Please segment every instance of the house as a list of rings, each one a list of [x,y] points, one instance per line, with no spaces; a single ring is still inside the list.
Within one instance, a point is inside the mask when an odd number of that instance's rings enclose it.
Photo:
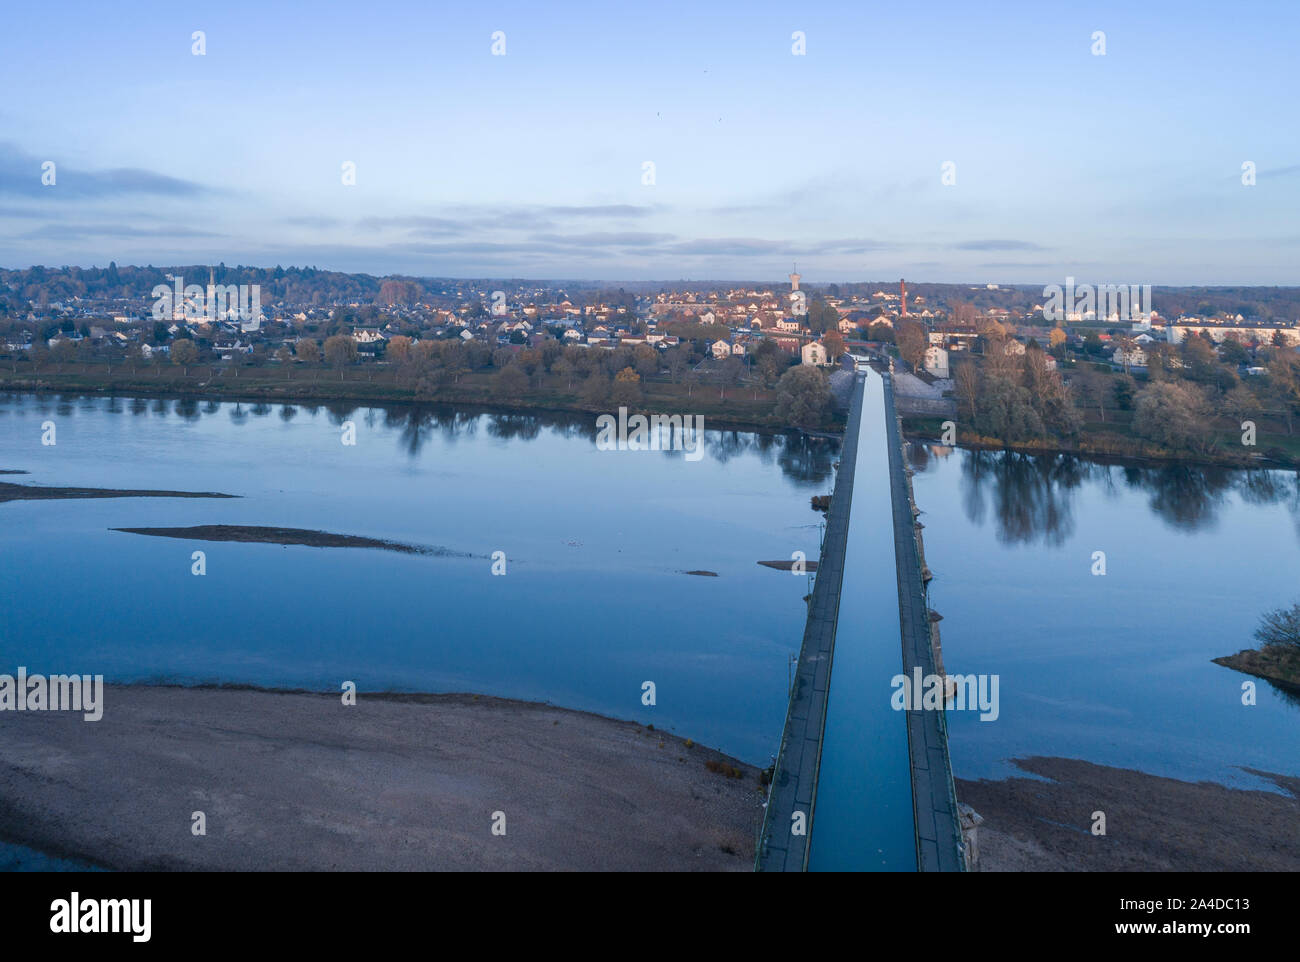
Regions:
[[[791,354],[798,353],[800,349],[800,341],[798,337],[776,336],[769,338],[783,350]]]
[[[1117,347],[1112,356],[1112,363],[1121,366],[1126,370],[1133,367],[1143,368],[1147,367],[1147,354],[1141,347],[1136,345],[1127,351],[1123,346]]]
[[[924,351],[923,368],[926,372],[939,379],[949,379],[949,360],[948,351],[942,347],[932,344]]]
[[[710,348],[712,355],[718,359],[723,359],[731,356],[731,345],[725,340],[720,339],[713,342]]]
[[[826,349],[820,341],[811,341],[803,345],[801,352],[802,363],[805,365],[812,365],[825,366],[828,362]]]
[[[253,350],[252,343],[244,344],[238,340],[233,341],[217,341],[213,346],[214,352],[221,356],[223,360],[231,359],[235,353],[251,354]]]

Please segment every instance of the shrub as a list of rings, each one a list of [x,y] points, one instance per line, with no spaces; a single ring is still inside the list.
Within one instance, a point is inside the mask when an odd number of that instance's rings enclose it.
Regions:
[[[1300,602],[1287,609],[1281,608],[1265,613],[1261,619],[1261,623],[1254,633],[1262,647],[1273,647],[1300,650]]]

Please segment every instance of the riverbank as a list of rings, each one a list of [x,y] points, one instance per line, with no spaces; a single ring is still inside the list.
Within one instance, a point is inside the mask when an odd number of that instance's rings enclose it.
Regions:
[[[1248,770],[1290,794],[1229,788],[1210,782],[1191,783],[1072,759],[1035,756],[1014,761],[1019,769],[1041,778],[1013,777],[1001,780],[956,781],[957,798],[971,806],[985,819],[978,829],[979,871],[1195,871],[1199,872],[1300,871],[1300,778]],[[1105,835],[1092,835],[1093,812],[1105,812]]]
[[[315,404],[433,405],[482,410],[486,413],[599,415],[619,408],[614,402],[591,405],[556,376],[548,376],[538,388],[508,399],[496,396],[490,372],[463,374],[459,383],[441,385],[435,396],[418,396],[412,388],[399,386],[387,370],[376,377],[360,368],[343,373],[319,370],[312,381],[301,375],[288,380],[275,370],[247,368],[238,377],[221,368],[215,377],[210,373],[187,375],[180,369],[167,367],[144,372],[40,372],[39,377],[0,372],[0,391],[14,393],[184,399],[254,403]],[[791,430],[791,426],[773,415],[774,393],[766,389],[642,380],[642,400],[626,405],[632,413],[681,413],[704,417],[709,428],[767,432]],[[837,436],[843,430],[842,419],[831,418],[821,427]]]
[[[121,870],[751,870],[762,801],[757,769],[709,749],[638,724],[545,705],[472,695],[358,694],[356,706],[344,706],[339,695],[232,688],[107,686],[102,721],[88,724],[75,712],[6,713],[0,717],[0,839],[53,856]],[[193,813],[202,811],[207,835],[192,834]],[[504,813],[505,834],[492,834],[495,814]]]
[[[1300,650],[1288,650],[1278,646],[1259,649],[1246,649],[1232,655],[1212,659],[1214,663],[1248,674],[1265,679],[1290,693],[1300,695]]]
[[[1059,439],[1049,438],[1005,443],[996,439],[982,437],[969,432],[958,431],[954,446],[974,450],[1008,451],[1034,455],[1068,455],[1088,458],[1101,462],[1141,462],[1239,468],[1300,468],[1300,438],[1262,437],[1255,448],[1234,450],[1226,447],[1212,453],[1178,452],[1147,444],[1135,438],[1104,432],[1086,434],[1077,442],[1065,443]],[[943,419],[917,416],[903,418],[905,439],[914,442],[941,443]]]

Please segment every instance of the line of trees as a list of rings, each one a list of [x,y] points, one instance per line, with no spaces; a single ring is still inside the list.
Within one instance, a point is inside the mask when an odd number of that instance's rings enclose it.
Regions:
[[[954,391],[961,415],[978,434],[1008,442],[1050,437],[1075,438],[1082,426],[1082,411],[1092,411],[1102,424],[1115,420],[1116,412],[1128,412],[1132,434],[1161,448],[1207,454],[1217,446],[1216,422],[1227,417],[1233,430],[1259,417],[1273,417],[1291,434],[1300,415],[1300,356],[1287,347],[1271,345],[1252,350],[1232,340],[1216,346],[1207,338],[1190,334],[1179,347],[1160,342],[1146,346],[1147,369],[1144,381],[1104,363],[1068,362],[1063,337],[1051,337],[1051,353],[1065,362],[1069,380],[1048,366],[1046,353],[1031,340],[1021,356],[1007,349],[1011,343],[994,332],[985,332],[981,361],[968,357],[953,362]],[[1239,367],[1248,364],[1264,367],[1263,373],[1239,377]]]

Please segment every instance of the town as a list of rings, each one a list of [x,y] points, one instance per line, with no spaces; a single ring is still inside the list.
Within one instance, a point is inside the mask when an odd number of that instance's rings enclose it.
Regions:
[[[834,380],[807,372],[832,370],[850,355],[898,360],[898,406],[913,433],[934,433],[949,418],[972,443],[1056,444],[1093,453],[1155,451],[1206,458],[1260,456],[1287,463],[1300,453],[1292,434],[1300,406],[1300,304],[1289,289],[1156,289],[1094,299],[1089,285],[1076,303],[1073,278],[1067,278],[1070,310],[1060,311],[1060,287],[883,282],[804,285],[796,269],[783,284],[622,284],[447,280],[341,274],[306,268],[122,268],[0,271],[0,372],[11,386],[256,393],[293,396],[468,401],[596,410],[611,404],[689,406],[741,422],[814,429],[830,426],[836,415]],[[1269,439],[1228,443],[1247,420]]]

